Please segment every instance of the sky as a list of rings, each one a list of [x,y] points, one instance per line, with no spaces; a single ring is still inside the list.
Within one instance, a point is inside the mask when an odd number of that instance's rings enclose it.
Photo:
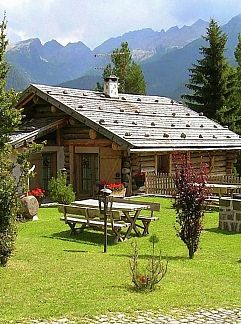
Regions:
[[[31,38],[39,38],[42,43],[54,39],[64,45],[70,42],[82,41],[86,45],[92,49],[111,37],[117,37],[127,32],[144,28],[151,28],[156,31],[165,30],[176,25],[180,28],[184,25],[190,25],[199,19],[209,21],[212,17],[221,25],[226,23],[234,16],[241,14],[241,0],[0,0],[0,12],[3,18],[5,10],[8,23],[8,37],[10,42],[14,42]]]

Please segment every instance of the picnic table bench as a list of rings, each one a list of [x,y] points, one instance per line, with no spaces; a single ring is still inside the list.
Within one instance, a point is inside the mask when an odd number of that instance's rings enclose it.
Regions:
[[[241,189],[241,185],[239,184],[233,184],[215,183],[207,183],[206,186],[211,189],[212,193],[218,195],[216,196],[220,197],[224,194],[232,197],[235,191],[239,189]]]
[[[104,228],[104,220],[103,216],[97,208],[92,208],[75,206],[71,205],[60,205],[58,210],[64,214],[60,219],[66,223],[70,227],[71,233],[76,232],[77,228],[76,227],[77,223],[81,225],[79,229],[83,229],[87,227],[98,228]],[[130,227],[130,223],[124,222],[121,217],[122,215],[120,211],[112,211],[108,213],[107,224],[107,228],[111,228],[112,232],[115,236],[115,241],[117,242],[123,240],[121,236],[121,229]]]
[[[140,201],[135,201],[119,198],[112,198],[112,207],[111,212],[108,212],[107,217],[107,225],[115,236],[115,241],[121,241],[129,238],[131,232],[134,231],[138,237],[149,234],[149,226],[151,222],[158,219],[158,217],[153,216],[153,212],[160,209],[160,204]],[[72,205],[62,205],[58,208],[64,215],[60,219],[70,226],[71,232],[75,232],[77,223],[81,225],[80,229],[83,229],[87,227],[100,228],[104,228],[104,217],[100,212],[98,206],[99,202],[95,199],[89,199],[85,200],[72,202]],[[150,215],[140,215],[143,209],[150,211]],[[125,235],[121,236],[121,229],[126,229]],[[141,220],[141,224],[137,223]],[[141,233],[139,229],[143,230]]]
[[[115,198],[114,196],[113,201],[116,202],[128,202],[128,204],[137,204],[147,206],[149,207],[148,210],[149,215],[139,214],[136,219],[142,222],[142,225],[138,224],[136,224],[136,226],[143,229],[142,236],[149,234],[149,227],[152,221],[156,221],[160,218],[156,216],[154,216],[154,212],[156,211],[160,211],[160,203],[146,202],[140,201],[136,201],[131,199],[125,198]],[[133,215],[129,215],[131,216],[132,219],[133,217]],[[123,216],[126,217],[126,216],[127,215]]]

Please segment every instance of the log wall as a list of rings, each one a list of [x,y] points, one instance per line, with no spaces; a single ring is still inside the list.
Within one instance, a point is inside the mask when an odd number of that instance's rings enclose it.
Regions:
[[[194,167],[198,168],[200,166],[200,162],[201,160],[206,163],[207,163],[210,169],[210,174],[215,175],[231,175],[233,171],[233,167],[236,160],[236,153],[233,151],[212,151],[210,152],[192,152],[190,155],[191,160],[194,166]],[[173,164],[172,166],[172,170],[173,172],[175,167]]]
[[[194,152],[186,152],[187,157],[191,160],[195,169],[200,167],[201,161],[205,162],[209,167],[211,176],[217,175],[218,176],[227,176],[232,175],[234,164],[236,160],[236,151],[196,151]],[[158,169],[158,164],[159,154],[150,153],[146,153],[138,154],[136,153],[131,155],[132,182],[132,187],[134,192],[137,190],[140,184],[140,174],[144,172],[152,172],[157,173]],[[175,172],[175,167],[176,163],[174,155],[169,152],[164,153],[165,154],[168,155],[169,167],[167,164],[167,171],[163,171],[166,175],[166,185],[167,189],[173,187],[169,182],[171,181],[168,176],[168,172],[170,174]]]
[[[235,151],[218,151],[206,152],[199,151],[197,152],[191,152],[186,154],[189,156],[191,161],[193,164],[194,168],[199,168],[201,161],[207,164],[210,168],[210,173],[217,175],[228,175],[232,174],[234,164],[236,160],[236,155]],[[140,172],[157,172],[157,161],[159,154],[146,153],[138,154],[131,154],[131,162],[133,174]],[[176,163],[171,153],[163,153],[169,155],[170,166],[168,167],[170,173],[174,173]]]

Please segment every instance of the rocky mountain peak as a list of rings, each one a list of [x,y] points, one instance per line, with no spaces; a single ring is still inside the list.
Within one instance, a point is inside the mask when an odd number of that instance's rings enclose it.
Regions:
[[[11,46],[11,50],[20,51],[18,50],[31,49],[37,49],[37,50],[41,48],[42,46],[42,44],[39,38],[33,38],[29,39],[22,41],[19,42],[14,45]]]
[[[54,50],[58,50],[63,48],[64,46],[59,43],[55,40],[54,39],[50,41],[47,41],[44,45],[43,44],[44,48]]]

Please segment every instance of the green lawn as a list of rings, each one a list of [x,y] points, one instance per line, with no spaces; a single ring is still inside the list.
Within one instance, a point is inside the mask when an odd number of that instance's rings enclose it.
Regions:
[[[75,319],[87,315],[103,314],[109,312],[130,312],[138,310],[147,310],[168,312],[174,309],[194,310],[200,308],[241,306],[241,234],[230,233],[217,230],[218,218],[218,212],[207,213],[199,249],[192,261],[187,258],[187,250],[175,233],[173,226],[175,222],[175,211],[171,208],[171,200],[154,198],[144,199],[160,201],[162,207],[159,221],[151,225],[151,233],[156,233],[160,240],[159,245],[165,258],[169,259],[168,273],[157,290],[150,293],[138,293],[130,289],[129,258],[132,240],[115,245],[110,242],[107,254],[103,254],[103,233],[86,231],[78,235],[70,236],[68,227],[64,223],[59,221],[59,215],[56,208],[41,208],[39,214],[40,221],[34,222],[19,223],[19,228],[16,250],[7,267],[0,269],[0,322],[6,323],[8,320],[35,319],[43,318],[47,319],[64,316]],[[138,238],[141,253],[144,259],[150,254],[151,248],[148,237]]]

